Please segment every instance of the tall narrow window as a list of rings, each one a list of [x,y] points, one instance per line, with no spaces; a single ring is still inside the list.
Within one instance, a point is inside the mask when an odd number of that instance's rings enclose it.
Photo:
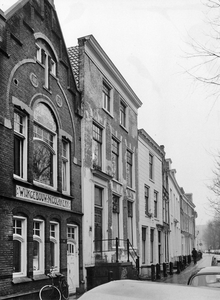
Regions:
[[[60,259],[59,254],[60,250],[59,235],[59,223],[55,222],[56,221],[51,221],[50,224],[50,265],[56,270],[54,271],[59,271],[59,265]]]
[[[69,193],[70,191],[70,161],[69,148],[69,144],[67,141],[63,140],[62,141],[62,188],[63,192],[65,192]]]
[[[110,104],[110,94],[111,90],[109,86],[104,82],[103,83],[103,108],[107,110],[109,113],[111,108],[110,106],[111,102]]]
[[[149,187],[145,186],[144,187],[144,191],[145,195],[144,193],[145,199],[145,215],[148,215],[149,213]]]
[[[14,114],[14,174],[22,178],[27,179],[27,127],[27,119],[25,115],[18,111],[15,111]]]
[[[102,250],[102,209],[103,211],[102,204],[102,198],[103,192],[102,188],[95,186],[95,208],[95,247],[95,251],[97,252],[101,252]]]
[[[128,208],[128,238],[131,244],[133,245],[133,202],[129,201],[127,202]]]
[[[154,217],[157,217],[158,215],[158,192],[154,191]]]
[[[146,227],[142,227],[142,264],[146,264]]]
[[[50,75],[56,76],[56,66],[55,57],[52,51],[48,45],[42,40],[38,40],[37,49],[37,60],[41,65],[44,69],[45,85],[45,86],[48,90],[50,87]]]
[[[26,218],[18,216],[14,216],[13,219],[13,277],[17,277],[26,276],[27,272],[27,225]]]
[[[149,155],[149,178],[152,179],[153,179],[153,157],[150,153]]]
[[[101,170],[102,166],[102,129],[95,124],[93,124],[93,167],[95,167]]]
[[[151,251],[150,256],[150,262],[153,263],[154,257],[153,253],[154,255],[154,229],[151,229],[150,232],[150,253]]]
[[[112,168],[113,178],[116,178],[114,179],[119,180],[119,144],[117,140],[113,138],[112,139]]]
[[[57,187],[57,128],[55,120],[51,111],[46,105],[42,103],[38,103],[34,110],[34,136],[33,159],[33,176],[35,181],[47,185],[51,186],[55,188]]]
[[[43,274],[44,272],[44,228],[44,224],[43,220],[39,219],[34,219],[33,228],[33,269],[34,275],[39,274]]]
[[[119,216],[120,212],[119,197],[115,195],[113,195],[113,204],[112,202],[113,207],[112,212],[113,212],[112,219],[112,237],[113,239],[117,238],[120,239],[120,231]]]
[[[127,171],[126,169],[127,173],[127,185],[130,187],[132,187],[132,165],[133,163],[132,159],[133,161],[132,152],[128,150],[127,151],[127,160],[126,165],[127,169],[126,167]]]
[[[160,265],[161,262],[161,231],[158,231],[158,261]]]
[[[126,106],[124,102],[122,100],[120,103],[120,125],[123,125],[121,126],[126,127]]]

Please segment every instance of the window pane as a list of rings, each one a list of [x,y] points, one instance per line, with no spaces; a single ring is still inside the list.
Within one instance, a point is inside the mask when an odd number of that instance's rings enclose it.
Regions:
[[[127,166],[126,164],[127,170],[127,185],[131,187],[132,187],[132,153],[129,151],[127,151]]]
[[[53,185],[53,155],[51,152],[43,143],[35,141],[34,144],[33,166],[33,172],[34,180],[35,180],[48,185]]]
[[[16,113],[14,113],[14,131],[15,131],[22,134],[24,133],[23,118],[20,114]]]
[[[93,125],[93,166],[98,166],[101,170],[102,162],[102,158],[101,154],[102,148],[102,132],[101,128],[100,128],[94,124]]]
[[[40,265],[39,258],[40,260],[39,249],[39,242],[35,241],[34,240],[33,247],[33,270],[35,271],[40,269]]]
[[[104,82],[103,84],[103,107],[108,111],[110,111],[110,89]]]
[[[56,132],[57,128],[55,120],[50,110],[47,106],[42,103],[39,103],[34,110],[34,119],[39,123],[43,125],[49,129],[55,132]]]
[[[69,183],[69,151],[69,146],[67,142],[66,141],[62,141],[62,190],[64,191],[68,191]]]
[[[50,227],[50,235],[51,237],[55,237],[55,228],[56,228],[55,224],[51,224]]]
[[[21,272],[21,243],[17,240],[13,240],[13,272]]]
[[[14,136],[14,174],[19,175],[17,176],[23,177],[23,140],[17,136],[15,134]]]
[[[67,162],[63,160],[62,163],[62,189],[63,191],[67,191]]]
[[[125,128],[126,122],[126,107],[122,101],[120,104],[120,124],[124,126]]]
[[[55,246],[54,242],[50,242],[50,257],[51,267],[55,267]]]
[[[102,209],[97,207],[95,207],[95,251],[102,251]]]
[[[95,205],[102,206],[102,189],[101,189],[97,187],[95,187]]]
[[[118,180],[119,178],[119,143],[114,139],[112,139],[112,173],[114,178]]]

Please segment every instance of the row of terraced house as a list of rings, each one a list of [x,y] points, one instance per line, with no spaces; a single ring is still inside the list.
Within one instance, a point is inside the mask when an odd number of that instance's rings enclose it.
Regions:
[[[184,192],[177,182],[171,159],[166,158],[164,146],[159,146],[144,129],[138,129],[138,111],[143,104],[93,36],[89,35],[78,39],[78,45],[67,50],[53,0],[21,0],[5,12],[0,10],[0,205],[0,299],[38,299],[39,289],[49,281],[48,276],[52,266],[67,277],[70,293],[82,292],[109,280],[123,278],[150,277],[152,264],[174,263],[182,256],[189,255],[194,247],[196,213],[192,195]]]

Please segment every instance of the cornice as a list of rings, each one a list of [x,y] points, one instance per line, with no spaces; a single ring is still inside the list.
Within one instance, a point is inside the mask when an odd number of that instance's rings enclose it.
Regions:
[[[131,107],[137,114],[137,109],[143,104],[138,97],[132,89],[127,82],[113,63],[107,55],[93,36],[92,34],[88,36],[82,37],[78,39],[79,45],[80,46],[84,45],[85,52],[88,56],[105,76],[108,80],[111,79],[113,85],[118,91],[124,99]]]
[[[144,129],[139,129],[138,131],[138,135],[152,148],[163,158],[165,155],[164,149],[163,151],[162,149],[150,136]]]

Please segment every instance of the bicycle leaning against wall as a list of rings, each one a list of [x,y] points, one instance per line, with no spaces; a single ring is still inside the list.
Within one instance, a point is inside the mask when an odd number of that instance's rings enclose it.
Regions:
[[[69,299],[69,292],[68,285],[63,274],[57,274],[53,271],[57,268],[56,267],[52,267],[49,274],[47,274],[51,279],[51,284],[46,285],[41,288],[39,292],[39,296],[40,300],[65,300]],[[54,278],[56,278],[57,276],[59,280],[58,282],[58,286],[55,286],[54,282]]]

